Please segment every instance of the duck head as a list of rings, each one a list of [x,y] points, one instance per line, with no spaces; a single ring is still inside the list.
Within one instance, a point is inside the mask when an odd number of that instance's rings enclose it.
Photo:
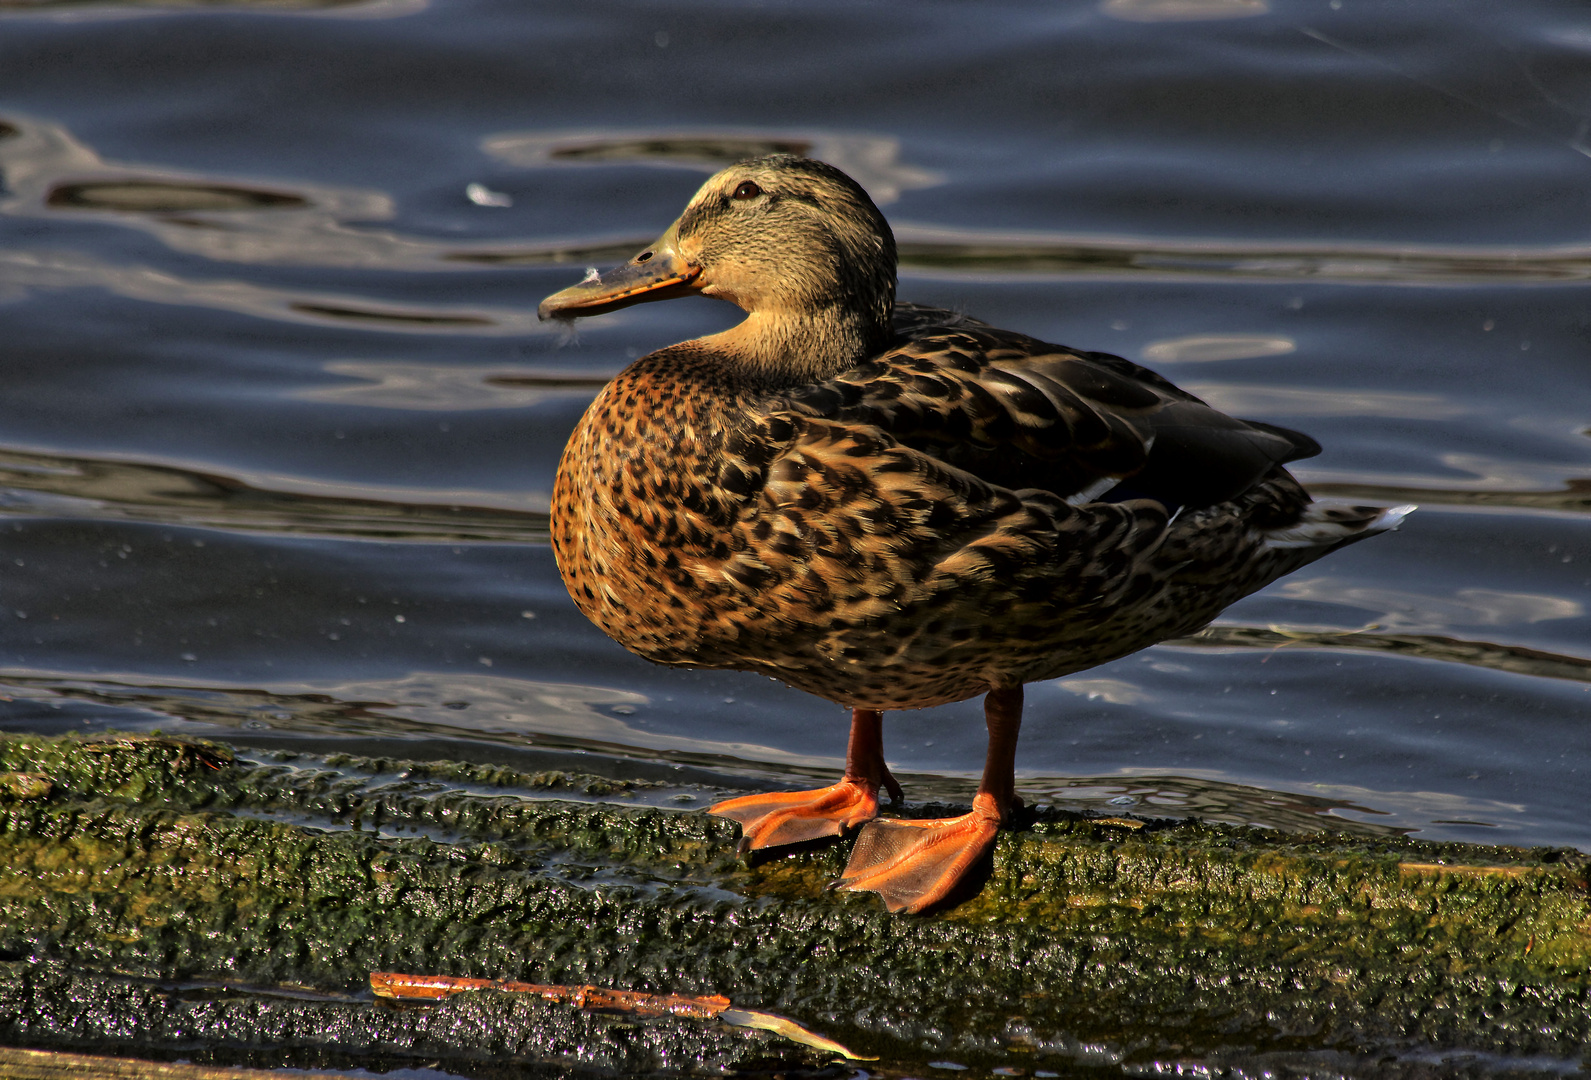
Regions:
[[[727,300],[749,313],[740,325],[699,343],[770,382],[793,383],[826,378],[881,350],[890,342],[896,271],[896,247],[888,224],[863,189],[838,169],[818,161],[787,155],[773,155],[740,162],[708,179],[665,233],[626,263],[547,297],[538,307],[539,318],[569,318],[606,312],[636,303],[696,293]]]

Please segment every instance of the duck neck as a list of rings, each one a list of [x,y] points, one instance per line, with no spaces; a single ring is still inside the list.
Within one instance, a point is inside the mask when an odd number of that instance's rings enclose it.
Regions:
[[[758,310],[749,313],[746,319],[729,330],[701,339],[701,344],[718,353],[732,356],[738,368],[771,389],[824,381],[880,352],[888,345],[891,335],[887,313],[882,321],[855,310],[834,306],[798,312]]]

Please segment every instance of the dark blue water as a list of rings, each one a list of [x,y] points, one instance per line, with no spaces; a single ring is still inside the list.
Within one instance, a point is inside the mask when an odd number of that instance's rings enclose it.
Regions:
[[[574,340],[535,322],[536,301],[658,234],[717,165],[769,147],[797,148],[848,169],[874,193],[902,241],[902,298],[953,307],[1037,337],[1141,359],[1225,410],[1309,431],[1326,449],[1297,471],[1321,496],[1422,505],[1403,530],[1338,553],[1230,609],[1211,636],[1032,688],[1018,767],[1030,800],[1236,820],[1591,849],[1591,313],[1591,15],[1581,3],[1162,0],[1056,3],[609,3],[456,2],[125,4],[0,0],[0,694],[0,724],[10,730],[161,729],[254,741],[388,738],[393,753],[507,755],[551,748],[694,762],[762,780],[839,768],[847,718],[834,707],[751,675],[660,670],[630,656],[582,619],[564,594],[546,539],[547,496],[563,440],[602,380],[648,349],[730,325],[737,312],[704,299],[639,307],[583,323]],[[985,739],[977,702],[886,719],[887,750],[910,795],[970,793]]]

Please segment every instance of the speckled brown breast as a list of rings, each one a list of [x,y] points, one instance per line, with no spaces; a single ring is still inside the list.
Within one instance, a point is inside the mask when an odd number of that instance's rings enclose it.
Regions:
[[[1147,499],[1070,506],[1052,489],[1000,487],[932,453],[929,439],[910,446],[860,408],[858,394],[820,416],[808,396],[745,386],[722,360],[688,342],[643,358],[610,383],[588,409],[565,450],[553,494],[553,541],[561,573],[580,610],[623,646],[658,663],[758,671],[847,706],[883,709],[917,707],[963,699],[991,689],[1080,670],[1201,626],[1231,602],[1322,553],[1268,548],[1262,530],[1294,521],[1309,499],[1280,467],[1235,499],[1169,518],[1161,504]],[[936,409],[946,394],[908,348],[895,360]],[[1098,437],[1094,452],[1106,459],[1127,445],[1132,425],[1119,420],[1120,431]],[[1113,406],[1115,417],[1174,400],[1164,394]],[[991,459],[1005,478],[1044,466],[1026,451],[1027,466]],[[888,383],[889,371],[872,371],[867,385]]]

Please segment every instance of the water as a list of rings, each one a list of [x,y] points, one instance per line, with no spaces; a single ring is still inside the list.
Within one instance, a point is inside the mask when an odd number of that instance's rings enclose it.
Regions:
[[[1591,383],[1587,369],[1591,221],[1591,21],[1580,4],[1111,0],[1101,3],[524,4],[505,0],[147,4],[0,0],[0,695],[5,730],[163,729],[261,743],[380,744],[397,754],[499,758],[555,752],[704,765],[729,780],[796,782],[840,768],[847,719],[837,708],[749,674],[664,671],[631,657],[584,621],[564,594],[547,542],[547,498],[563,440],[601,382],[646,350],[730,325],[734,310],[702,299],[643,306],[583,323],[574,341],[534,320],[536,301],[657,236],[713,167],[767,147],[799,148],[851,170],[877,197],[902,241],[902,294],[1048,339],[1141,359],[1224,409],[1311,432],[1327,450],[1296,470],[1321,495],[1422,506],[1402,530],[1344,551],[1233,607],[1202,644],[1167,646],[1030,690],[1018,768],[1028,798],[1065,806],[1591,850],[1584,798],[1591,759]],[[983,754],[982,713],[976,702],[885,719],[888,757],[914,797],[968,796]]]

